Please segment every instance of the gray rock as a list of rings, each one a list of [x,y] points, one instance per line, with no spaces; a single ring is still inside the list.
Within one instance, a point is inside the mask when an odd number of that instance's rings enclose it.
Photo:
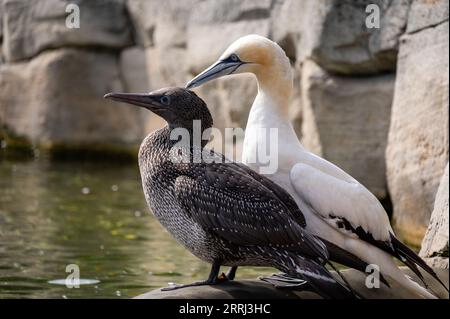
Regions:
[[[272,285],[256,280],[242,280],[224,283],[216,286],[211,286],[193,287],[170,291],[162,291],[159,289],[148,292],[136,297],[136,299],[321,299],[316,293],[309,291],[292,291],[281,289],[276,289]],[[379,289],[374,288],[370,289],[365,286],[365,275],[355,270],[351,269],[342,271],[342,273],[353,289],[362,295],[365,299],[386,299],[415,298],[409,293],[393,282],[390,289],[382,284]],[[430,283],[431,288],[440,298],[448,298],[448,293],[426,273],[425,280]],[[448,287],[449,274],[448,270],[436,269],[437,274],[444,282]],[[410,270],[403,268],[404,272],[418,282],[419,280]]]
[[[3,16],[4,12],[3,7],[3,3],[4,2],[0,1],[0,64],[4,63],[3,62],[3,54],[2,50],[3,38]]]
[[[0,124],[4,124],[13,132],[45,147],[52,147],[56,145],[74,146],[97,145],[135,146],[139,144],[143,135],[140,114],[137,108],[122,106],[103,99],[104,94],[111,91],[123,91],[118,70],[118,62],[115,54],[105,53],[91,53],[87,51],[74,49],[60,49],[43,53],[27,63],[6,64],[0,66]]]
[[[257,34],[268,37],[271,24],[268,19],[256,19],[256,20],[229,22],[213,24],[190,24],[188,30],[188,37],[187,52],[189,59],[185,61],[188,65],[191,75],[196,75],[216,60],[230,44],[244,35],[253,34]]]
[[[168,53],[162,60],[150,53],[154,49],[146,49],[138,46],[134,46],[123,50],[120,56],[120,69],[121,79],[123,80],[124,90],[127,92],[148,92],[160,88],[176,84],[162,81],[161,78],[164,74],[164,70],[159,70],[156,66],[159,61],[165,61],[169,64],[177,61],[176,59],[168,59]],[[140,108],[136,111],[140,113],[141,123],[141,128],[146,134],[154,131],[164,126],[165,122],[163,119],[145,109]]]
[[[428,265],[429,265],[434,268],[449,269],[449,257],[431,257],[425,259]]]
[[[424,258],[429,259],[429,263],[433,266],[438,266],[449,269],[449,260],[448,262],[449,254],[449,166],[448,162],[445,171],[441,179],[439,187],[436,196],[434,208],[431,216],[430,223],[421,246],[420,256]]]
[[[136,41],[140,46],[148,47],[154,45],[154,34],[156,23],[157,18],[159,11],[156,5],[155,1],[147,0],[128,0],[126,3],[127,9],[130,15],[132,22],[134,26]]]
[[[4,0],[4,36],[3,51],[6,61],[17,61],[33,57],[43,50],[68,46],[89,46],[113,48],[118,49],[131,44],[131,34],[123,0],[105,0],[101,1],[81,0],[76,2],[80,9],[80,29],[66,27],[66,6],[74,1],[64,0],[43,0],[39,1],[17,0]]]
[[[302,134],[303,116],[302,98],[301,93],[301,69],[298,63],[294,68],[293,72],[294,76],[294,89],[292,98],[291,103],[289,109],[289,114],[291,121],[299,139],[301,139]]]
[[[386,157],[387,163],[387,175],[388,185],[394,209],[394,221],[398,232],[409,242],[419,246],[426,231],[434,204],[435,196],[440,180],[448,161],[449,145],[448,131],[449,127],[449,108],[448,104],[449,92],[449,53],[448,22],[432,28],[428,28],[416,33],[405,35],[402,39],[398,59],[397,74]]]
[[[385,163],[385,150],[389,125],[389,115],[393,96],[394,80],[394,75],[384,75],[373,77],[350,78],[331,75],[312,61],[306,61],[303,66],[302,73],[302,96],[303,118],[302,141],[306,148],[336,164],[350,174],[364,185],[379,198],[384,198],[386,194]]]
[[[409,12],[407,28],[407,33],[411,33],[416,32],[428,27],[433,27],[446,21],[448,21],[449,17],[449,2],[446,0],[413,0],[412,3],[411,8]]]
[[[231,1],[205,1],[200,3],[190,17],[188,28],[188,41],[187,43],[189,72],[193,75],[198,73],[217,59],[230,44],[242,36],[249,34],[257,34],[265,36],[269,36],[270,30],[270,18],[271,1],[246,0],[242,1],[235,0]]]
[[[3,1],[0,1],[0,47],[2,42],[3,36],[3,16],[4,12],[3,7]]]
[[[290,60],[294,62],[297,58],[297,50],[302,36],[307,36],[307,32],[305,32],[304,26],[305,22],[303,18],[303,12],[309,10],[308,6],[312,4],[312,2],[301,0],[279,0],[274,3],[272,15],[271,16],[271,38],[280,45],[286,53]]]
[[[343,74],[371,74],[395,70],[399,36],[404,32],[410,0],[393,1],[371,0],[352,1],[332,0],[320,1],[304,0],[303,10],[291,12],[291,17],[288,21],[294,21],[294,18],[302,21],[300,42],[297,47],[297,59],[302,61],[307,58],[311,58],[328,71]],[[368,28],[365,23],[368,15],[365,10],[368,4],[376,4],[380,9],[380,28]]]
[[[147,86],[144,91],[149,91],[168,86],[184,86],[192,76],[189,72],[189,64],[187,63],[190,59],[187,53],[187,27],[192,11],[197,10],[198,0],[181,1],[168,0],[162,7],[160,1],[152,0],[127,0],[127,7],[136,30],[137,41],[142,49],[135,48],[123,56],[122,71],[126,83],[142,83],[131,87],[141,91],[143,87],[142,80]],[[151,114],[145,116],[147,120],[145,126],[145,131],[150,132],[163,126],[165,122],[160,118]]]
[[[216,286],[192,287],[168,292],[162,291],[160,289],[151,291],[135,297],[135,299],[247,299],[251,298],[260,299],[294,299],[298,298],[297,295],[292,292],[275,289],[270,285],[258,280],[243,280],[237,281],[229,282]],[[309,292],[304,292],[312,298],[316,297],[316,294]]]
[[[184,86],[190,78],[188,71],[187,60],[189,59],[185,49],[175,48],[167,48],[155,47],[146,49],[147,69],[150,81],[150,87],[152,90],[169,86]]]
[[[134,46],[121,51],[119,65],[120,63],[120,73],[123,80],[124,89],[129,92],[148,92],[150,87],[150,80],[149,75],[147,71],[147,61],[146,50],[138,46]]]
[[[135,28],[138,44],[145,47],[158,46],[165,46],[186,47],[186,29],[192,11],[197,9],[200,0],[186,0],[182,1],[172,0],[165,0],[162,6],[161,2],[156,0],[127,0],[127,7]]]
[[[231,0],[229,1],[204,1],[198,4],[190,21],[191,24],[218,24],[226,22],[248,21],[262,19],[267,19],[270,17],[273,0]]]
[[[146,48],[135,46],[122,51],[120,58],[120,70],[126,91],[131,92],[147,92],[164,87],[173,86],[184,86],[189,77],[185,62],[186,58],[186,50],[176,47],[152,47]],[[153,131],[161,127],[166,124],[161,118],[143,109],[141,111],[144,122],[144,131],[148,133]]]
[[[0,1],[0,64],[3,63],[4,58],[3,57],[3,52],[2,48],[3,44],[3,24],[4,16],[3,1]]]
[[[149,78],[149,90],[155,90],[163,87],[174,86],[183,86],[187,83],[189,76],[188,77],[187,67],[185,62],[187,58],[186,54],[186,50],[176,47],[161,48],[161,47],[146,48],[147,73]],[[165,123],[160,117],[151,115],[146,125],[146,131],[150,132],[163,126]]]

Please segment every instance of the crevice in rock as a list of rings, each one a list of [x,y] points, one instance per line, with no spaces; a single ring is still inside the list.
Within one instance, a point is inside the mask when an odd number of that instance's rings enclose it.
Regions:
[[[393,203],[392,203],[390,194],[388,189],[386,189],[386,195],[384,198],[380,199],[380,202],[385,210],[388,216],[390,221],[392,222],[393,210]]]
[[[280,46],[285,52],[290,61],[291,65],[294,66],[296,62],[296,42],[292,33],[289,33],[282,39],[277,42]]]
[[[447,241],[447,245],[446,245],[443,250],[434,252],[431,254],[430,258],[437,257],[441,257],[448,258],[449,256],[449,244]]]
[[[125,6],[124,10],[127,22],[128,21],[129,26],[132,44],[133,45],[137,45],[138,43],[138,38],[137,27],[134,22],[132,18],[131,14],[128,8],[128,6]]]
[[[254,8],[256,9],[252,9],[241,12],[236,18],[231,21],[233,22],[245,20],[247,21],[254,20],[269,18],[270,14],[270,10],[263,8]]]
[[[24,59],[10,61],[6,61],[6,63],[11,65],[17,63],[22,63],[26,62],[27,63],[36,58],[42,54],[53,51],[65,49],[73,49],[91,53],[107,53],[117,55],[123,50],[129,46],[121,48],[108,47],[100,45],[63,45],[59,46],[55,46],[44,48],[31,57]]]
[[[449,22],[449,18],[446,19],[441,21],[437,23],[431,24],[421,28],[415,30],[410,32],[406,32],[406,34],[410,35],[415,34],[424,30],[438,27],[440,25]]]

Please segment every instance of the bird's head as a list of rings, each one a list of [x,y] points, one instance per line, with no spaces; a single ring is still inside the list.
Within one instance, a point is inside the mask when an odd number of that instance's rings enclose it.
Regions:
[[[213,122],[212,117],[204,101],[193,92],[187,89],[176,87],[170,87],[161,89],[148,93],[108,93],[103,97],[114,100],[143,107],[163,118],[168,123],[170,128],[184,128],[191,130],[195,120],[200,120],[202,131],[212,126]]]
[[[199,86],[214,79],[228,75],[243,73],[252,73],[256,75],[260,81],[266,77],[279,76],[280,71],[282,76],[291,76],[290,62],[282,48],[276,43],[264,37],[257,35],[248,35],[238,39],[229,46],[216,62],[187,83],[186,88],[194,88]]]

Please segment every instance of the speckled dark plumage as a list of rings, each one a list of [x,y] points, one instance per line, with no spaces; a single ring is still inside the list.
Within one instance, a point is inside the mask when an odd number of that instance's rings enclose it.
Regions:
[[[305,232],[288,208],[269,190],[239,166],[233,163],[173,163],[170,158],[170,150],[175,142],[169,140],[170,129],[166,127],[149,136],[142,145],[139,154],[139,163],[143,183],[144,193],[151,209],[164,226],[183,244],[198,257],[211,263],[215,260],[221,260],[222,265],[267,265],[268,261],[260,254],[261,249],[257,249],[255,255],[249,253],[249,247],[276,247],[282,250],[292,251],[323,260],[327,259],[327,253],[322,243]]]
[[[151,210],[163,226],[183,245],[200,259],[214,265],[243,266],[272,266],[294,277],[304,279],[324,297],[352,297],[350,291],[339,284],[323,265],[328,260],[328,252],[322,241],[308,233],[304,228],[305,220],[292,198],[279,187],[272,187],[272,182],[241,164],[231,162],[211,163],[175,162],[174,158],[187,153],[191,159],[200,152],[206,152],[223,160],[223,155],[205,149],[201,146],[184,145],[179,151],[173,152],[174,146],[178,141],[170,140],[171,128],[182,127],[192,131],[192,120],[202,120],[202,129],[209,128],[212,124],[211,116],[204,102],[192,92],[184,89],[173,88],[160,91],[156,94],[170,96],[170,102],[163,113],[159,105],[156,112],[168,120],[168,126],[150,134],[142,143],[139,153],[139,165],[145,197]]]

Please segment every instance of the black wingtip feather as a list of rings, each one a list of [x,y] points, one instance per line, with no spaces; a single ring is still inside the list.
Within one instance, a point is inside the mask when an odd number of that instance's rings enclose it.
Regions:
[[[346,286],[351,292],[354,296],[356,298],[364,298],[354,290],[346,279],[342,274],[331,262],[327,261],[327,263],[339,276],[342,279]]]
[[[449,292],[449,290],[446,286],[441,280],[430,266],[412,250],[407,246],[400,241],[391,233],[391,242],[396,253],[401,257],[405,259],[404,263],[425,283],[423,277],[420,273],[419,269],[415,266],[417,265],[427,272],[434,278],[444,287],[447,292]]]
[[[320,238],[326,246],[330,256],[329,259],[331,261],[357,270],[365,274],[367,269],[368,263],[351,253],[328,241]],[[381,273],[380,276],[380,281],[388,287],[391,287],[387,281]]]
[[[292,272],[292,269],[287,269],[287,275],[306,280],[311,287],[321,296],[326,299],[356,299],[358,297],[350,287],[347,287],[347,281],[343,284],[336,280],[332,274],[328,270],[325,266],[312,260],[308,260],[296,255],[289,254],[289,260],[294,261],[298,267],[296,272]]]

